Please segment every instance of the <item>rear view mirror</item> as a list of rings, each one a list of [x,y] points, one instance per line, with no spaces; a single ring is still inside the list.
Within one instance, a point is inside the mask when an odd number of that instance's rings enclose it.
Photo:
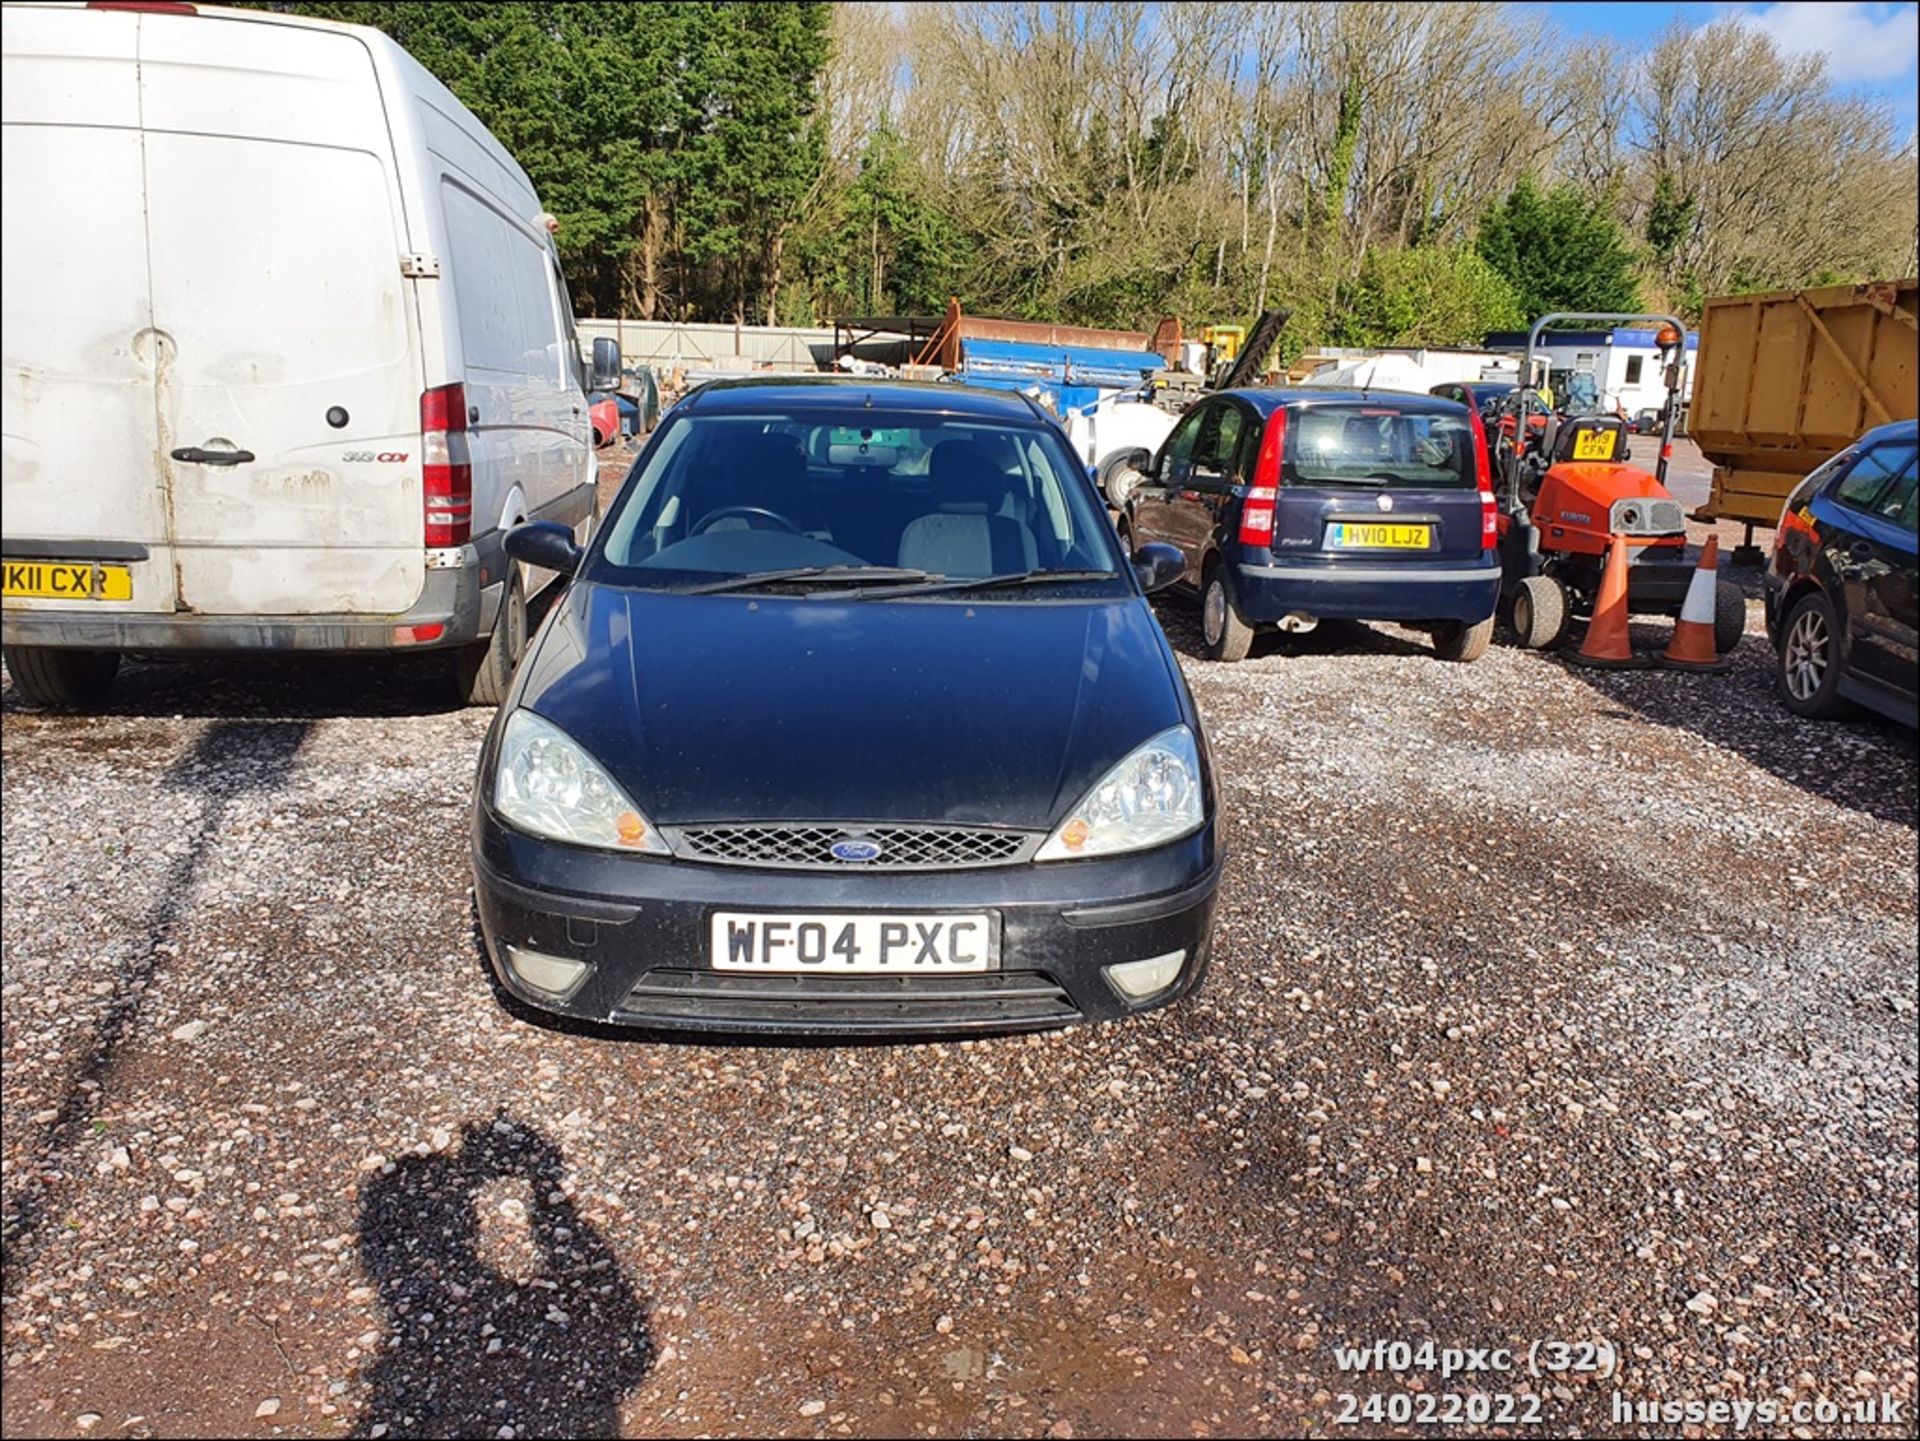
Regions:
[[[596,337],[592,343],[592,364],[588,390],[611,391],[617,390],[621,376],[621,352],[616,340],[606,337]]]
[[[1185,560],[1181,551],[1172,545],[1156,542],[1150,542],[1140,547],[1131,558],[1135,573],[1143,590],[1150,594],[1166,588],[1181,578],[1185,571]]]
[[[582,554],[569,527],[550,521],[537,521],[516,526],[505,536],[504,549],[510,558],[524,564],[570,576],[577,571]]]
[[[874,467],[891,470],[898,464],[898,451],[896,447],[863,442],[858,444],[833,444],[828,447],[828,459],[830,464],[836,467]]]

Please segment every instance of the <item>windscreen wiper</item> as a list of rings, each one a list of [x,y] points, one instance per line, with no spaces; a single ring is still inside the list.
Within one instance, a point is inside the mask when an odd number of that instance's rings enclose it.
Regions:
[[[797,567],[748,573],[719,580],[676,589],[676,593],[690,595],[743,591],[773,584],[822,580],[859,585],[938,581],[945,580],[940,574],[909,568],[836,564],[832,565]]]
[[[1036,570],[967,579],[928,578],[931,583],[903,585],[857,592],[858,598],[882,599],[933,594],[965,592],[986,589],[1002,589],[1050,583],[1116,579],[1117,571],[1081,569]]]

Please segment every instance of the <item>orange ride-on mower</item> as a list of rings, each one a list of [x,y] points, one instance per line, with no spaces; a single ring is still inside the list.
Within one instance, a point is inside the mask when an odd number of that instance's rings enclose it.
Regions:
[[[1508,402],[1515,422],[1498,426],[1499,474],[1496,520],[1502,566],[1502,599],[1513,629],[1525,646],[1547,650],[1568,641],[1574,625],[1590,618],[1611,538],[1621,536],[1628,544],[1628,608],[1631,613],[1679,616],[1700,553],[1687,543],[1683,510],[1664,485],[1677,407],[1686,332],[1672,316],[1556,313],[1534,324],[1521,370],[1523,383]],[[1660,324],[1658,341],[1667,389],[1653,474],[1630,463],[1626,423],[1614,415],[1549,416],[1538,425],[1539,396],[1524,383],[1532,378],[1543,332],[1558,323],[1649,322]],[[1737,588],[1721,580],[1717,587],[1714,630],[1716,649],[1723,654],[1735,648],[1745,627],[1745,601]]]

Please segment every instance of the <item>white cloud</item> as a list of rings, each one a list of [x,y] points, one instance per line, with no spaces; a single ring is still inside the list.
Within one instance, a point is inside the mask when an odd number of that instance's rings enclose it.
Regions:
[[[1757,7],[1743,7],[1734,11],[1743,21],[1769,36],[1785,52],[1795,54],[1822,52],[1828,57],[1831,78],[1841,83],[1897,81],[1914,74],[1920,39],[1920,8],[1913,4],[1864,3],[1860,0],[1783,0],[1779,3]]]

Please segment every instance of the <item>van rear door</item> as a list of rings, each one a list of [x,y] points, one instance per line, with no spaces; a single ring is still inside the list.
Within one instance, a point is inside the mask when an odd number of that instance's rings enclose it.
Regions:
[[[153,321],[162,349],[156,373],[159,465],[170,501],[179,609],[214,615],[395,613],[414,603],[424,579],[419,400],[424,378],[412,297],[400,269],[405,233],[391,142],[371,54],[354,35],[266,22],[150,12],[141,17],[140,72]]]
[[[1483,555],[1483,523],[1472,423],[1463,407],[1401,402],[1383,394],[1349,402],[1304,404],[1289,415],[1283,474],[1276,505],[1274,543],[1275,552],[1291,556],[1320,555],[1331,561],[1359,557],[1370,566],[1477,560]]]
[[[165,491],[157,481],[154,371],[159,342],[153,328],[148,285],[135,21],[132,15],[8,6],[0,14],[5,62],[0,88],[1,255],[5,258],[1,325],[4,429],[0,456],[7,555],[79,560],[122,558],[131,596],[84,602],[121,610],[172,611],[174,602]],[[28,608],[70,606],[72,600],[20,600],[10,595],[6,604]]]

